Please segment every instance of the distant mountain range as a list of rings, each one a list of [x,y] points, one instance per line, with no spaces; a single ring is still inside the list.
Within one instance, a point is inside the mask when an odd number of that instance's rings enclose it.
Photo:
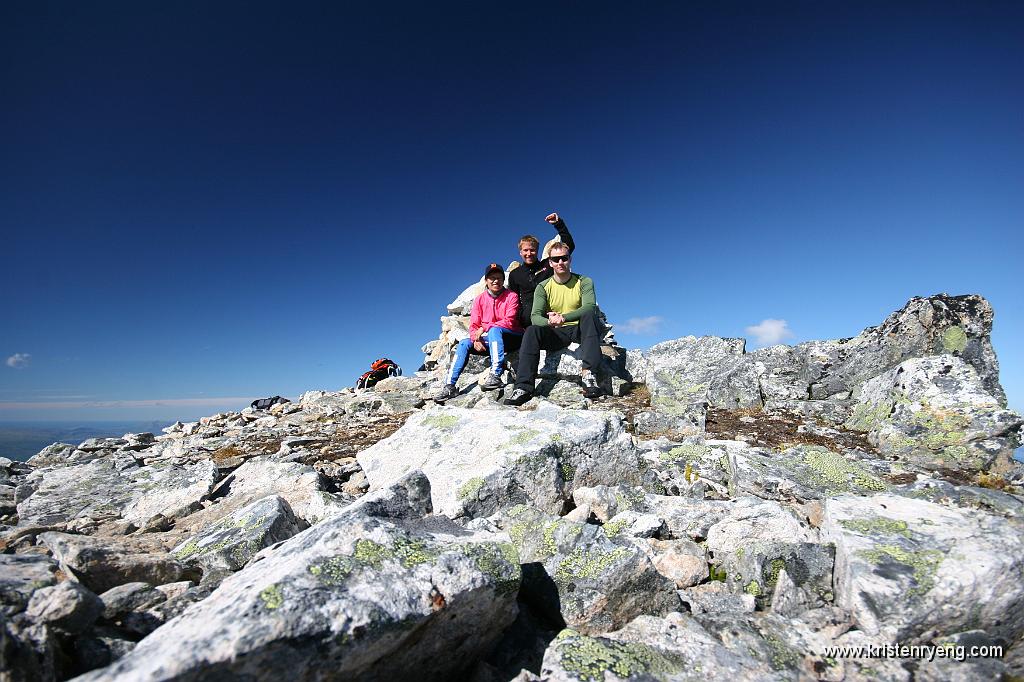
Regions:
[[[76,445],[86,439],[100,437],[119,437],[126,433],[150,432],[160,435],[161,429],[174,422],[168,421],[105,421],[101,422],[18,422],[0,423],[0,456],[19,461],[24,461],[36,454],[43,448],[55,442],[62,442]]]

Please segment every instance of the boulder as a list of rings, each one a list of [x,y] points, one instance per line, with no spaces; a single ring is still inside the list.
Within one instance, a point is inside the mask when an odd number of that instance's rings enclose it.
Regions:
[[[520,571],[514,548],[498,534],[469,532],[440,517],[407,520],[371,516],[374,505],[358,504],[285,542],[269,556],[226,579],[214,593],[147,637],[129,654],[105,669],[84,675],[80,680],[149,679],[199,680],[214,677],[253,677],[304,680],[324,679],[326,669],[337,679],[387,680],[405,677],[414,669],[422,679],[448,680],[465,673],[498,639],[503,629],[515,620]],[[413,517],[422,506],[418,503],[399,511],[397,500],[422,483],[399,482],[406,492],[390,494],[382,506]]]
[[[850,611],[863,632],[890,641],[908,642],[977,627],[1012,641],[1024,632],[1024,538],[1021,525],[1007,519],[966,509],[953,509],[925,501],[891,495],[878,495],[870,498],[842,496],[825,500],[822,539],[836,544],[834,584],[837,604]]]
[[[184,566],[171,556],[161,553],[145,553],[112,538],[99,538],[55,532],[47,532],[39,535],[39,542],[50,550],[63,569],[68,570],[93,592],[102,593],[116,586],[131,582],[145,582],[154,586],[179,580],[186,571]]]
[[[30,554],[13,555],[0,553],[0,613],[7,616],[12,616],[24,610],[35,590],[53,585],[57,582],[56,576],[58,565],[48,557]]]
[[[759,681],[786,679],[749,654],[741,654],[729,650],[692,618],[680,613],[671,613],[663,618],[641,616],[620,630],[603,636],[591,636],[569,629],[562,631],[545,653],[541,673],[542,679],[551,682],[591,682],[608,679],[665,680],[723,679]]]
[[[677,608],[680,603],[672,582],[656,571],[645,554],[632,543],[608,535],[601,527],[567,521],[525,506],[519,506],[508,511],[504,524],[517,549],[521,563],[531,565],[531,571],[524,575],[524,591],[526,598],[549,609],[549,616],[556,620],[560,616],[566,624],[583,633],[606,632],[620,627],[642,613],[662,614]],[[560,605],[560,612],[550,612],[555,605]]]
[[[115,587],[99,595],[103,605],[102,615],[105,620],[113,621],[130,612],[145,609],[167,600],[167,596],[163,591],[144,582],[133,582]]]
[[[435,511],[453,518],[486,516],[525,502],[555,515],[564,512],[575,488],[613,480],[637,484],[646,479],[635,447],[619,416],[609,413],[565,410],[543,402],[523,420],[523,412],[508,409],[482,410],[443,407],[415,414],[394,435],[357,454],[373,490],[386,486],[410,470],[421,469],[430,479]]]
[[[869,440],[884,453],[926,468],[951,468],[970,471],[984,470],[999,465],[1005,469],[1019,443],[1018,431],[1024,420],[1020,415],[1002,408],[998,399],[989,393],[976,370],[959,357],[944,353],[938,356],[907,360],[891,370],[864,383],[854,413],[846,424],[849,428],[867,432]]]
[[[206,570],[215,569],[239,570],[252,559],[259,550],[291,537],[307,526],[294,516],[288,503],[276,494],[261,499],[239,509],[181,543],[170,552],[182,562],[200,565]]]
[[[74,581],[65,581],[55,585],[38,589],[32,595],[25,612],[27,618],[36,623],[45,623],[67,634],[75,635],[82,632],[92,625],[103,611],[103,602],[93,593]]]

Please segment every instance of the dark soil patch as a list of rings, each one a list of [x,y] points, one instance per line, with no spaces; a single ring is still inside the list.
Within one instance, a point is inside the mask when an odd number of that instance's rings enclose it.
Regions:
[[[829,433],[811,433],[798,431],[798,427],[808,423],[804,416],[788,410],[756,411],[747,409],[731,411],[709,407],[706,419],[706,439],[741,440],[756,446],[780,450],[797,445],[818,445],[837,452],[846,449],[854,449],[877,455],[876,449],[866,440],[865,434],[849,431],[841,427],[832,427]]]
[[[335,461],[351,457],[391,435],[404,425],[411,413],[403,413],[396,415],[384,415],[368,418],[355,424],[350,424],[338,429],[330,438],[327,444],[321,447],[319,453],[300,460],[305,464],[311,464],[316,461]]]

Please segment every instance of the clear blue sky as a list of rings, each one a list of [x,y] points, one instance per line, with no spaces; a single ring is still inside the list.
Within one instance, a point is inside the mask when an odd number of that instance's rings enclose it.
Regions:
[[[437,336],[444,306],[492,261],[510,262],[521,233],[553,234],[542,218],[555,209],[565,217],[578,243],[573,268],[594,277],[600,302],[629,348],[689,334],[755,337],[745,330],[767,319],[786,320],[787,342],[854,336],[916,295],[981,293],[996,307],[994,340],[1011,406],[1024,409],[1024,319],[1019,278],[1024,217],[1024,3],[815,2],[419,3],[109,2],[11,2],[0,4],[0,265],[0,420],[189,418],[247,404],[252,398],[350,385],[374,358],[387,354],[412,372],[423,359],[418,347]]]

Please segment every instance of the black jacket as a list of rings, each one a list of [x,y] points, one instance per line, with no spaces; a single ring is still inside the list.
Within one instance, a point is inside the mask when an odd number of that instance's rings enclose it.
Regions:
[[[521,325],[525,328],[531,325],[531,313],[536,285],[553,275],[553,271],[546,259],[539,260],[532,265],[522,264],[510,272],[508,278],[508,288],[519,296],[519,308],[518,317]],[[557,231],[562,242],[568,246],[570,254],[574,251],[575,245],[572,237],[564,221],[560,217],[554,226]]]

